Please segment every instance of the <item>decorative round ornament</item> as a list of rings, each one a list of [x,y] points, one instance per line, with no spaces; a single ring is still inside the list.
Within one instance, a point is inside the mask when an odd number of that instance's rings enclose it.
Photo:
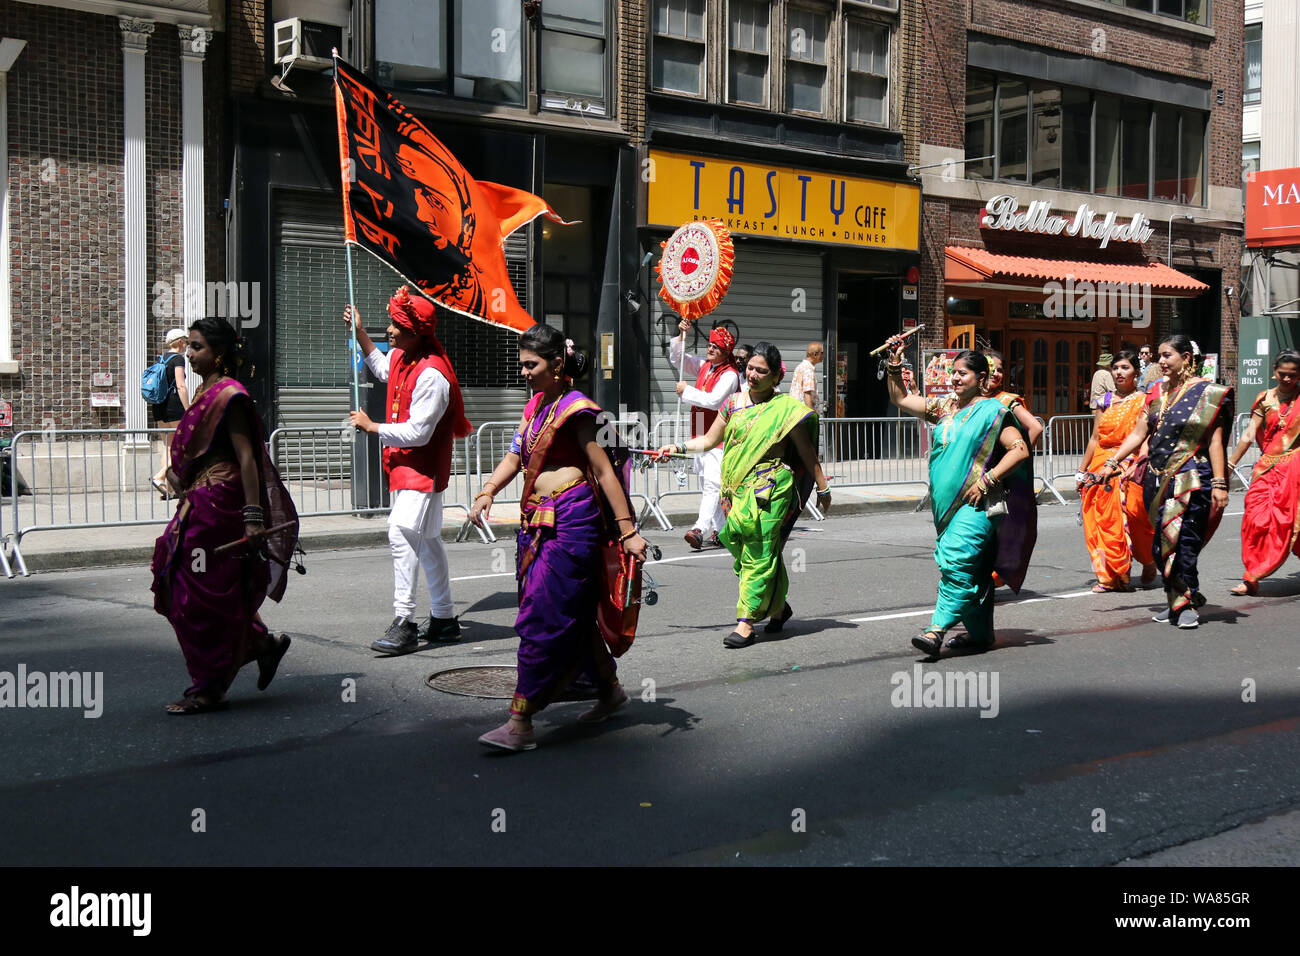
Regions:
[[[663,254],[656,267],[661,283],[659,295],[673,310],[686,319],[695,320],[711,312],[720,304],[728,289],[734,269],[734,246],[728,230],[719,219],[689,222],[676,230],[661,246]]]

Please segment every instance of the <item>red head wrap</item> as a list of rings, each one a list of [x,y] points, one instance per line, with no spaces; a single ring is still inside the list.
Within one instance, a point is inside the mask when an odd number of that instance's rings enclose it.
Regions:
[[[719,326],[711,331],[709,338],[710,343],[714,344],[723,352],[730,353],[734,347],[736,340],[733,334],[723,326]]]
[[[411,297],[407,286],[402,285],[390,299],[388,306],[389,315],[395,323],[423,337],[433,337],[436,331],[437,319],[434,304],[429,300],[421,296]]]

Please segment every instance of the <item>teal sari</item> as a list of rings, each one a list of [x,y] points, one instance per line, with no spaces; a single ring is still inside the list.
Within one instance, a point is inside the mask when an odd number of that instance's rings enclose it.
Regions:
[[[961,622],[973,643],[991,645],[994,641],[993,618],[994,572],[1017,593],[1021,586],[1036,537],[1036,507],[1032,486],[1032,470],[1028,461],[1003,478],[1009,514],[990,517],[984,500],[976,507],[962,499],[979,478],[1001,461],[1005,451],[997,440],[1006,426],[1020,427],[1013,413],[995,399],[978,399],[959,410],[951,401],[927,405],[927,420],[935,424],[930,453],[931,508],[938,537],[935,554],[940,573],[937,603],[928,631],[941,634]]]

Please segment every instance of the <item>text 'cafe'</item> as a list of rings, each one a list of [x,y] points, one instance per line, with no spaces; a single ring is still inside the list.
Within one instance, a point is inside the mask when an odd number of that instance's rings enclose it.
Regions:
[[[987,343],[1004,355],[1009,388],[1024,395],[1033,413],[1044,416],[1087,413],[1090,384],[1100,355],[1155,342],[1158,327],[1168,327],[1171,308],[1188,310],[1186,304],[1209,299],[1210,284],[1152,258],[1143,248],[1157,234],[1150,220],[1139,211],[1130,215],[1094,209],[1086,200],[1074,209],[1057,210],[1045,199],[1022,204],[1016,196],[1005,193],[991,198],[975,212],[976,223],[962,223],[964,211],[953,207],[951,231],[980,239],[950,238],[944,250],[946,343],[955,348]],[[1216,328],[1212,343],[1216,352],[1219,339]]]

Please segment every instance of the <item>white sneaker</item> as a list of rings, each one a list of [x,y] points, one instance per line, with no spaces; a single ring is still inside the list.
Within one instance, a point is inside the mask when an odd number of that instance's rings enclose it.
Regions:
[[[1184,629],[1193,629],[1198,627],[1199,623],[1199,616],[1195,608],[1187,607],[1180,614],[1177,621],[1177,627]]]
[[[1159,623],[1170,623],[1170,611],[1167,607],[1152,617],[1152,620]]]

